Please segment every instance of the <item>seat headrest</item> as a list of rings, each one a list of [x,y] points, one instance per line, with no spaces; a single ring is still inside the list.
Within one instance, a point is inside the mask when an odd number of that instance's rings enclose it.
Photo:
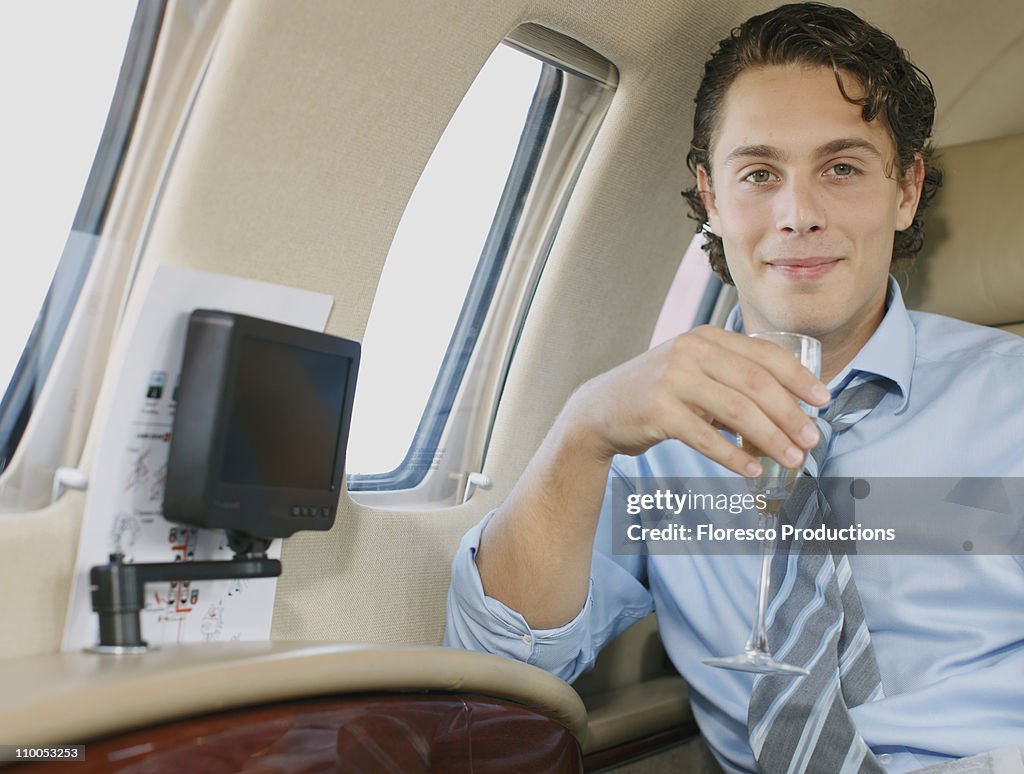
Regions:
[[[1021,184],[1024,179],[1024,134],[1010,137],[955,146],[941,151],[938,161],[945,173],[944,184],[926,217],[926,243],[907,279],[901,276],[908,308],[940,313],[980,324],[1006,327],[1024,335],[1024,210],[1021,206]]]

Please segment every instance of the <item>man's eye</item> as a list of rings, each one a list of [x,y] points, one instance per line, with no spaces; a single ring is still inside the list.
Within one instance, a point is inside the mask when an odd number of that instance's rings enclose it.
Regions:
[[[855,170],[852,165],[845,163],[840,163],[833,166],[831,170],[835,176],[844,177],[854,174]]]
[[[772,177],[772,173],[767,170],[757,170],[748,174],[745,179],[749,182],[756,183],[767,183],[771,181]]]

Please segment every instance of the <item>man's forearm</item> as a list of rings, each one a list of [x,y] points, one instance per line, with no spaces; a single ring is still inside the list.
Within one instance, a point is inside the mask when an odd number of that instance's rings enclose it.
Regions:
[[[507,499],[490,521],[482,536],[476,560],[485,593],[521,613],[533,629],[553,628],[567,623],[579,613],[587,598],[594,536],[610,466],[610,457],[601,453],[572,413],[570,401]]]

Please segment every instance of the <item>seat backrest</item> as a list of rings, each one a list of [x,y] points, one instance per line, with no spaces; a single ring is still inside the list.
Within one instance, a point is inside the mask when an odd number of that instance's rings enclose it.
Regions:
[[[972,322],[1006,329],[1024,336],[1024,195],[1019,185],[1024,178],[1024,134],[1008,137],[954,146],[941,151],[938,160],[944,171],[944,183],[927,217],[925,245],[908,277],[897,275],[904,287],[908,308],[944,314]]]

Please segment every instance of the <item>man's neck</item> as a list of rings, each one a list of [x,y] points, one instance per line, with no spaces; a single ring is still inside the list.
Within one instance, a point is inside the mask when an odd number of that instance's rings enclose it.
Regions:
[[[886,310],[883,302],[874,313],[861,319],[855,327],[838,329],[819,337],[822,345],[821,381],[827,384],[847,366],[875,332],[883,319]]]

